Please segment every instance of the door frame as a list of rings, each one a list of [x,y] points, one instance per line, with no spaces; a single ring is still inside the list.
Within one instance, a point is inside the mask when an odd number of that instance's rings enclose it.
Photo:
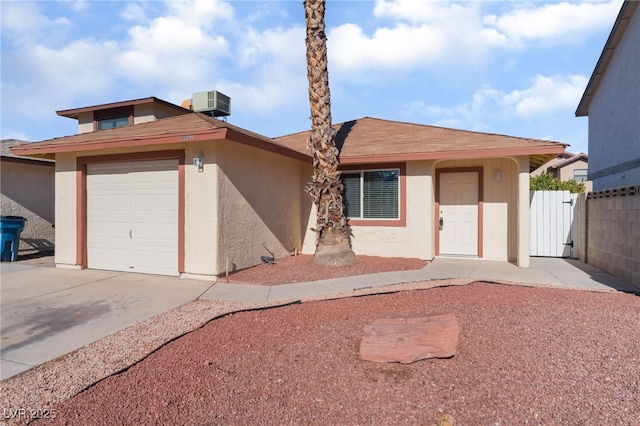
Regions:
[[[92,163],[111,163],[134,162],[171,159],[178,159],[178,165],[178,274],[185,273],[185,154],[185,150],[169,150],[165,151],[154,151],[77,157],[76,174],[76,263],[82,270],[87,268],[87,166]]]
[[[444,168],[436,169],[435,207],[434,214],[435,250],[436,257],[440,254],[440,231],[439,227],[440,211],[440,189],[441,173],[448,173],[478,172],[478,237],[477,235],[478,244],[477,251],[479,259],[483,257],[483,166],[477,167],[462,167]]]

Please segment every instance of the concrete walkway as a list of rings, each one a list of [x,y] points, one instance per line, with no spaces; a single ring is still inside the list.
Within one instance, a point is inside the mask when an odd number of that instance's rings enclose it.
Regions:
[[[219,282],[214,285],[200,297],[204,299],[229,300],[251,302],[268,302],[289,299],[298,299],[352,291],[365,288],[386,286],[399,283],[460,278],[468,278],[481,281],[538,284],[563,288],[573,288],[600,291],[615,290],[633,293],[640,291],[633,287],[599,269],[574,259],[546,258],[531,258],[530,268],[520,268],[513,264],[506,262],[459,258],[438,258],[420,270],[382,273],[274,286],[264,286],[245,284],[227,284]]]
[[[4,379],[80,348],[101,338],[196,299],[254,302],[267,302],[306,298],[409,282],[463,278],[484,281],[536,284],[589,290],[638,292],[638,290],[598,269],[575,260],[544,258],[531,258],[531,268],[523,269],[506,262],[464,259],[438,258],[421,270],[383,273],[285,285],[269,286],[216,283],[181,279],[172,277],[91,270],[72,270],[30,266],[19,262],[3,263],[0,267],[2,284],[0,305],[2,345],[0,378]]]

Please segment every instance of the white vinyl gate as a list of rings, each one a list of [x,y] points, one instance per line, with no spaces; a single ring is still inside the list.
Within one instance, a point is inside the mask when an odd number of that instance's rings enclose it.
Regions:
[[[530,256],[559,257],[577,258],[577,222],[575,216],[578,194],[572,194],[568,191],[531,191],[530,196],[531,225]]]

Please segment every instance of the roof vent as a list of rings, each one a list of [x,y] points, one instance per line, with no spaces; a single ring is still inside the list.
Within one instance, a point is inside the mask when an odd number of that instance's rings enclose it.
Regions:
[[[208,91],[206,92],[202,92],[194,93],[192,98],[191,109],[195,112],[201,112],[214,117],[226,116],[230,116],[230,97],[227,96],[217,91]]]

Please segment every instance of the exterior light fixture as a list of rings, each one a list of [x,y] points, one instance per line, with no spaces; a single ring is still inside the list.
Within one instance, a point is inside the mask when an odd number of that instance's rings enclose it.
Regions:
[[[203,172],[204,165],[202,156],[197,156],[193,158],[193,165],[198,168],[198,172]]]
[[[496,181],[500,181],[501,179],[501,172],[500,170],[496,170],[494,173],[494,178]]]

